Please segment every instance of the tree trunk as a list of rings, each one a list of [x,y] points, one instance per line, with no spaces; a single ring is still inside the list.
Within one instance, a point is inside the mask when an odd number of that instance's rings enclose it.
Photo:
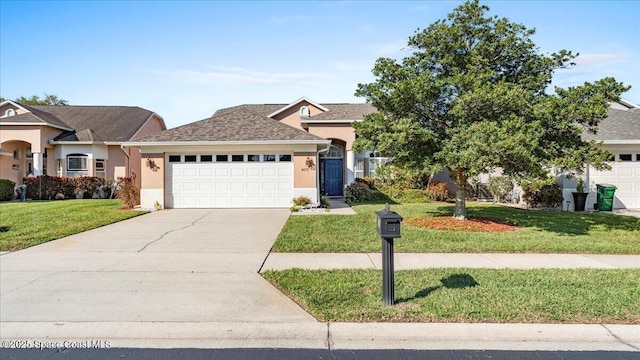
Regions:
[[[458,167],[455,170],[456,196],[454,214],[454,218],[459,220],[463,220],[467,219],[466,198],[466,193],[467,189],[466,187],[467,181],[467,177],[464,173],[462,168]]]

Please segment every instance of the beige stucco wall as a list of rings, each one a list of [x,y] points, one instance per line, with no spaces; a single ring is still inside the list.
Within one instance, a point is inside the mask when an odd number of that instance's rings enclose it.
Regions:
[[[47,126],[29,125],[2,125],[0,128],[0,144],[10,141],[23,141],[31,144],[32,152],[38,152],[43,153],[45,148],[50,140],[62,133],[62,130]]]
[[[322,110],[312,105],[306,101],[303,101],[298,104],[274,116],[274,119],[291,126],[301,129],[305,130],[300,121],[301,120],[300,113],[300,108],[306,105],[310,112],[310,116],[314,116],[323,112]]]
[[[166,129],[162,120],[158,116],[154,114],[149,118],[132,138],[131,140],[135,140],[150,134],[158,132]]]
[[[11,180],[17,184],[21,184],[21,180],[26,174],[24,154],[24,149],[29,145],[23,142],[11,141],[1,144],[3,152],[12,153],[17,149],[20,151],[20,159],[16,160],[11,156],[0,156],[0,178]],[[13,169],[14,164],[18,169]]]
[[[165,170],[164,163],[165,157],[164,153],[155,153],[153,154],[144,154],[144,156],[141,160],[142,163],[141,168],[141,187],[145,189],[164,189]],[[151,165],[147,163],[151,161]]]
[[[320,137],[328,139],[337,139],[341,140],[345,142],[345,150],[347,151],[351,150],[353,143],[355,140],[355,132],[351,124],[309,124],[309,133],[313,134]]]
[[[316,153],[314,152],[302,152],[298,153],[294,153],[294,188],[309,188],[316,187],[317,172]],[[312,164],[307,164],[308,160],[310,160]]]
[[[108,146],[108,159],[106,165],[106,178],[116,179],[119,177],[123,177],[127,176],[126,168],[127,162],[125,153],[121,150],[120,146]]]

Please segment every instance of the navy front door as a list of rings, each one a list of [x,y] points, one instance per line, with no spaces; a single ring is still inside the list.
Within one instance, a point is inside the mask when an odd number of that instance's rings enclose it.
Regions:
[[[323,193],[329,196],[343,196],[343,159],[321,159],[321,179],[323,187]]]

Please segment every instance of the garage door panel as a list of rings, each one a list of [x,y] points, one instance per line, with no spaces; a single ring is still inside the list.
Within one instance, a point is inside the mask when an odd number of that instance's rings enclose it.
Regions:
[[[248,176],[255,177],[259,177],[260,175],[260,169],[258,168],[247,168],[246,171],[246,175]]]
[[[640,162],[622,162],[612,164],[612,171],[591,171],[590,180],[593,185],[595,190],[595,184],[610,184],[616,186],[614,202],[614,208],[629,208],[636,209],[640,208]]]
[[[167,194],[167,206],[179,208],[202,207],[289,207],[293,192],[293,164],[289,162],[285,163],[245,162],[241,163],[168,163],[166,184]]]
[[[278,176],[291,176],[292,174],[292,169],[288,168],[279,168],[278,171]]]

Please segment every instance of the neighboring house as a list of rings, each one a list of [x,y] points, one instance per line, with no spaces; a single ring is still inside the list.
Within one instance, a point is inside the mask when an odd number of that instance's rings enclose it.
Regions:
[[[24,176],[52,175],[72,177],[91,176],[114,178],[140,174],[141,160],[139,151],[128,146],[122,146],[123,142],[137,139],[146,135],[167,129],[163,119],[152,111],[136,107],[114,106],[29,106],[10,101],[0,102],[0,178],[10,179],[20,185]]]
[[[167,208],[214,207],[291,207],[293,197],[306,196],[316,203],[322,195],[343,196],[344,185],[350,183],[357,177],[370,175],[383,159],[373,157],[371,152],[356,154],[352,149],[355,133],[351,124],[376,111],[370,104],[319,104],[304,97],[288,104],[242,105],[218,110],[209,118],[127,142],[123,145],[139,147],[143,158],[141,196],[141,207],[152,208],[156,203]]]
[[[609,171],[599,171],[587,165],[583,176],[585,191],[589,192],[586,204],[587,208],[593,209],[593,204],[597,202],[596,196],[597,192],[596,184],[611,184],[617,187],[613,207],[617,209],[640,209],[640,106],[621,99],[619,103],[612,103],[608,111],[608,116],[599,123],[597,135],[584,133],[583,138],[587,140],[597,140],[603,142],[602,147],[614,153],[614,159],[609,163],[613,169]],[[576,184],[573,180],[563,179],[562,184],[565,201],[572,201],[571,192],[576,190]]]

